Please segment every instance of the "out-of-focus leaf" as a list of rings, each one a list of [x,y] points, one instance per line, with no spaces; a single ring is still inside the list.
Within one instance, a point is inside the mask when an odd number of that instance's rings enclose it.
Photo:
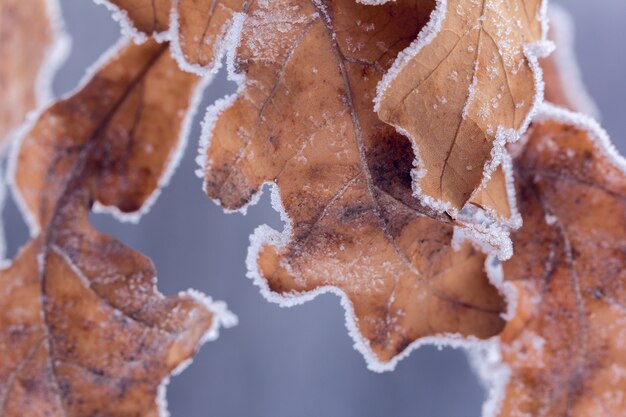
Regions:
[[[49,86],[42,84],[49,81],[43,78],[52,70],[46,67],[54,64],[55,54],[61,54],[62,41],[57,22],[53,20],[56,16],[51,16],[57,0],[1,0],[0,5],[0,62],[0,89],[2,96],[0,103],[0,146],[3,146],[10,133],[23,122],[26,114],[35,108],[45,97]]]
[[[180,71],[168,52],[168,44],[159,45],[151,41],[140,46],[130,45],[120,50],[92,76],[91,80],[76,94],[53,105],[44,112],[23,139],[14,162],[14,190],[30,214],[33,230],[39,232],[18,255],[14,262],[0,273],[0,399],[2,416],[162,416],[164,383],[171,372],[193,356],[203,340],[214,332],[221,319],[214,314],[216,308],[194,292],[166,298],[156,290],[156,273],[150,260],[90,226],[87,215],[95,200],[124,212],[139,209],[159,187],[159,177],[167,168],[178,147],[184,120],[199,80],[196,76]]]
[[[626,161],[613,150],[605,133],[594,123],[580,115],[573,115],[563,110],[549,108],[546,121],[534,123],[527,144],[515,162],[519,203],[524,222],[523,227],[512,235],[515,248],[515,256],[504,264],[504,278],[518,289],[518,305],[514,319],[507,324],[501,336],[501,357],[511,371],[499,417],[535,416],[556,417],[621,416],[626,412],[626,286]]]

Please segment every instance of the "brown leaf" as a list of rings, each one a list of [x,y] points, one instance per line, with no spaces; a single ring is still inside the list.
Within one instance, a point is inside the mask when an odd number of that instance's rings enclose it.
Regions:
[[[500,315],[504,306],[498,291],[488,283],[483,270],[484,256],[465,244],[457,252],[450,247],[454,230],[449,218],[424,208],[411,194],[410,168],[413,157],[409,142],[378,118],[371,107],[377,83],[398,52],[410,43],[427,20],[434,3],[426,1],[401,1],[382,6],[363,6],[351,0],[316,2],[302,0],[251,3],[233,65],[244,80],[238,95],[210,110],[206,126],[211,141],[206,151],[205,186],[208,195],[229,210],[245,210],[265,182],[277,185],[276,203],[282,205],[290,227],[282,234],[265,227],[254,233],[248,267],[267,297],[284,304],[297,303],[328,290],[342,295],[349,325],[358,347],[369,360],[369,367],[378,370],[389,369],[420,339],[446,334],[487,337],[498,333],[503,324]]]
[[[525,128],[536,104],[541,98],[536,86],[538,76],[534,53],[525,53],[524,46],[542,39],[542,0],[505,1],[501,0],[450,0],[439,3],[430,24],[411,47],[402,53],[379,87],[377,110],[381,118],[409,137],[414,145],[418,159],[418,165],[414,173],[416,194],[429,205],[439,210],[444,209],[454,216],[481,186],[497,163],[505,142],[515,140]]]
[[[156,34],[172,40],[174,50],[182,57],[181,64],[191,69],[202,71],[208,69],[212,69],[219,63],[227,34],[232,24],[235,13],[246,11],[246,2],[242,0],[179,0],[174,2],[170,0],[108,0],[108,3],[123,12],[122,18],[128,19],[127,24],[143,34],[151,35]]]
[[[182,0],[178,3],[169,1],[113,0],[108,4],[124,12],[121,17],[128,20],[127,25],[138,29],[142,36],[148,34],[172,39],[177,58],[183,68],[202,74],[208,69],[215,70],[227,46],[231,47],[239,40],[241,16],[235,21],[235,12],[247,13],[246,36],[247,47],[254,52],[256,60],[272,60],[277,49],[285,48],[284,40],[277,36],[255,36],[265,30],[261,27],[254,27],[255,23],[267,21],[258,7],[249,10],[249,4],[238,0],[219,1],[199,0]],[[474,231],[471,236],[488,250],[498,252],[503,260],[511,256],[511,244],[508,235],[508,227],[519,227],[519,217],[515,207],[509,206],[515,198],[505,192],[507,185],[504,179],[511,175],[505,172],[501,163],[496,169],[490,181],[472,199],[471,215],[457,218],[459,226],[470,228]],[[350,48],[371,48],[369,52],[361,51],[361,55],[368,54],[378,59],[378,72],[389,68],[390,61],[401,49],[394,46],[393,51],[385,51],[387,46],[373,41],[374,37],[363,37],[359,45],[351,45]],[[301,23],[298,10],[275,11],[275,21],[270,23],[280,33],[293,32],[293,26],[299,27]],[[420,6],[420,22],[410,28],[411,38],[398,39],[405,47],[414,38],[435,6],[435,0],[412,0]],[[474,219],[477,209],[485,211],[493,223],[491,227],[476,226]],[[172,10],[171,23],[167,21],[165,10]],[[381,8],[373,7],[368,14],[375,13]],[[392,32],[388,27],[385,31]]]
[[[164,379],[179,365],[193,356],[204,334],[211,328],[212,312],[190,295],[166,298],[157,292],[153,284],[154,268],[149,260],[109,237],[101,235],[88,226],[84,209],[68,205],[59,219],[62,235],[51,241],[41,237],[31,242],[18,256],[12,266],[0,273],[0,307],[0,353],[3,359],[0,371],[0,396],[4,416],[81,416],[104,415],[129,416],[157,416],[159,404],[156,399]]]
[[[626,345],[623,340],[626,328],[626,161],[613,150],[605,133],[590,119],[548,106],[543,117],[548,119],[533,126],[524,150],[515,160],[519,203],[524,222],[523,228],[513,234],[516,255],[504,265],[504,278],[517,288],[519,301],[515,318],[507,324],[501,338],[501,353],[503,361],[510,369],[510,377],[499,417],[529,416],[558,417],[618,416],[626,413]]]
[[[140,47],[128,47],[116,57],[116,63],[102,67],[91,79],[88,88],[84,88],[71,99],[58,102],[37,123],[21,146],[17,162],[23,168],[16,173],[15,183],[34,229],[45,228],[54,214],[59,200],[68,187],[68,181],[76,181],[74,170],[83,169],[83,165],[92,165],[93,196],[97,203],[123,213],[134,213],[151,201],[161,182],[168,180],[164,176],[176,163],[184,142],[180,137],[184,125],[193,114],[187,111],[199,81],[197,76],[179,70],[174,60],[169,57],[167,44],[161,45],[151,41]],[[84,152],[85,147],[89,148],[88,159],[80,160]]]
[[[28,112],[35,109],[44,100],[49,88],[49,76],[55,64],[63,54],[65,41],[53,12],[56,1],[50,0],[1,0],[0,5],[0,56],[4,58],[0,59],[0,91],[2,91],[2,100],[0,107],[0,146],[3,146],[9,135],[24,119]]]
[[[501,155],[502,162],[490,176],[484,187],[478,190],[455,220],[459,227],[458,233],[462,234],[477,245],[486,253],[495,255],[501,260],[508,260],[513,254],[513,247],[510,237],[510,231],[519,228],[522,222],[515,199],[515,190],[511,159],[510,154],[506,152]]]
[[[484,188],[480,189],[472,199],[470,203],[474,204],[479,207],[489,210],[493,210],[494,218],[511,219],[515,214],[513,205],[509,203],[509,191],[507,187],[507,180],[508,170],[501,165],[491,175],[490,179],[487,183]]]
[[[12,265],[0,272],[0,402],[2,416],[88,416],[101,415],[157,417],[161,412],[165,384],[170,373],[191,358],[210,331],[215,331],[220,319],[214,313],[216,308],[193,292],[166,298],[156,290],[156,272],[150,260],[91,227],[87,216],[94,200],[122,211],[139,210],[160,184],[158,178],[167,169],[179,143],[185,116],[199,81],[196,76],[180,71],[167,52],[168,45],[152,42],[126,46],[98,70],[79,92],[47,109],[23,139],[15,168],[14,191],[21,196],[39,234],[21,251]]]

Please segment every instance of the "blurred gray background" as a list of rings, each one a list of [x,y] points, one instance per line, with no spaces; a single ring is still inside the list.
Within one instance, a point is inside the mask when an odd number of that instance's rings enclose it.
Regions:
[[[167,295],[192,287],[227,302],[231,310],[239,316],[240,324],[232,329],[223,331],[219,339],[204,346],[191,367],[171,381],[168,392],[169,408],[173,417],[306,417],[310,416],[365,417],[479,417],[485,393],[469,368],[463,351],[426,347],[414,352],[391,373],[377,374],[367,370],[363,358],[354,349],[344,326],[344,314],[336,296],[326,295],[304,305],[287,309],[266,302],[245,275],[244,261],[250,234],[257,225],[267,223],[276,228],[282,228],[278,216],[270,207],[268,194],[245,216],[238,214],[226,215],[203,195],[200,181],[194,174],[201,108],[195,122],[185,157],[177,172],[157,203],[139,225],[121,224],[104,215],[93,216],[95,225],[151,257],[158,268],[160,290]],[[623,103],[626,96],[626,24],[626,3],[622,0],[558,0],[572,13],[577,25],[577,52],[585,80],[602,113],[602,122],[622,152],[626,152],[626,116]],[[61,0],[66,24],[73,39],[71,54],[54,81],[54,91],[57,96],[74,88],[88,66],[119,37],[119,28],[105,8],[86,0]],[[5,211],[9,257],[27,240],[26,228],[14,204],[10,201]],[[205,93],[205,104],[232,92],[234,86],[221,73]]]

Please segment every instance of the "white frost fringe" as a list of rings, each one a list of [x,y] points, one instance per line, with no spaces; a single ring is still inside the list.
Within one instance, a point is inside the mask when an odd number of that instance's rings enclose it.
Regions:
[[[205,167],[208,162],[206,155],[211,142],[212,133],[218,118],[222,112],[229,108],[244,91],[246,79],[244,74],[237,73],[235,66],[236,51],[241,41],[241,36],[246,15],[242,13],[236,13],[233,18],[231,27],[225,37],[225,44],[227,47],[224,51],[226,57],[227,79],[236,83],[237,87],[236,92],[216,101],[215,103],[207,108],[202,124],[202,129],[200,142],[196,162],[200,168],[195,172],[199,177],[203,179]],[[206,189],[206,184],[204,184],[202,189]]]
[[[615,147],[611,140],[609,135],[599,124],[599,123],[590,116],[582,113],[571,111],[561,107],[548,103],[544,103],[541,107],[539,113],[535,119],[537,121],[542,121],[551,120],[574,126],[582,130],[587,131],[597,149],[603,154],[619,169],[626,173],[626,160]]]
[[[43,107],[49,104],[53,99],[52,85],[53,79],[58,70],[65,61],[69,53],[71,45],[71,39],[66,30],[58,0],[47,0],[46,3],[48,15],[50,19],[54,40],[52,45],[48,50],[36,82],[36,91],[38,103],[38,107]]]
[[[575,27],[574,22],[569,12],[563,7],[557,4],[550,4],[548,11],[548,16],[550,21],[550,25],[557,48],[554,53],[554,59],[564,87],[563,91],[567,96],[568,101],[572,103],[576,111],[586,114],[597,120],[601,119],[600,111],[592,97],[590,95],[585,85],[575,52]]]
[[[408,357],[413,350],[426,345],[431,345],[440,348],[446,347],[472,349],[476,347],[480,348],[485,342],[473,337],[463,337],[457,334],[444,334],[437,336],[422,338],[413,342],[401,353],[388,362],[383,362],[378,359],[371,348],[369,341],[364,338],[358,328],[357,321],[352,304],[344,292],[333,286],[325,286],[312,291],[301,293],[295,292],[283,295],[273,292],[259,271],[257,260],[260,251],[266,243],[281,249],[291,240],[292,229],[291,220],[287,215],[282,203],[278,187],[273,183],[267,183],[271,190],[271,200],[273,208],[279,213],[285,225],[283,231],[279,232],[266,225],[259,226],[250,237],[250,245],[246,261],[247,269],[247,275],[259,288],[264,298],[283,307],[290,307],[302,304],[313,299],[322,294],[330,293],[339,297],[345,314],[345,324],[354,343],[354,348],[362,354],[369,369],[375,372],[381,372],[392,371],[402,359]],[[509,309],[503,317],[507,318],[511,317],[514,310],[516,292],[512,285],[503,283],[502,275],[497,273],[499,264],[490,257],[486,263],[486,269],[496,271],[490,274],[490,279],[492,283],[505,297],[510,307],[513,306],[513,310]]]
[[[147,40],[147,36],[135,28],[127,13],[116,5],[107,0],[93,0],[95,4],[103,5],[111,12],[113,20],[118,22],[120,25],[122,35],[132,39],[135,43],[140,44]],[[157,33],[150,34],[155,36],[155,39],[161,39],[167,32]]]
[[[467,355],[471,367],[479,378],[487,394],[487,398],[482,407],[482,417],[497,417],[500,410],[511,374],[511,370],[502,360],[499,337],[494,337],[475,349],[468,350]]]
[[[219,330],[222,328],[230,328],[238,325],[238,317],[229,311],[225,302],[221,301],[213,301],[212,298],[194,289],[190,289],[179,293],[179,296],[187,296],[192,298],[200,303],[213,313],[212,322],[210,327],[201,339],[195,349],[199,350],[202,345],[207,342],[216,340],[219,336]],[[169,382],[171,377],[176,376],[183,372],[193,361],[193,357],[183,362],[161,381],[157,391],[156,403],[158,408],[159,417],[170,417],[166,395]]]
[[[518,210],[513,172],[513,164],[511,155],[507,152],[503,152],[500,156],[500,164],[504,173],[507,198],[511,214],[509,218],[503,218],[490,208],[484,209],[468,204],[459,214],[458,220],[464,227],[455,226],[453,245],[458,247],[464,240],[470,241],[480,250],[485,253],[496,256],[503,261],[513,257],[513,247],[509,231],[522,227],[522,217]]]

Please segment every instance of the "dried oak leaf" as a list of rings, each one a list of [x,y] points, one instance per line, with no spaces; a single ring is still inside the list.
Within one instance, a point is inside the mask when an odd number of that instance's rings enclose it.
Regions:
[[[1,0],[0,5],[0,56],[4,58],[0,59],[0,91],[2,91],[2,100],[0,107],[0,147],[3,147],[11,132],[22,123],[27,113],[49,99],[50,79],[55,67],[64,56],[66,42],[58,15],[56,0]]]
[[[619,416],[626,411],[626,285],[626,162],[612,147],[606,134],[589,118],[552,107],[545,107],[544,121],[536,122],[531,129],[527,144],[515,162],[519,203],[524,222],[523,227],[512,235],[515,246],[515,256],[504,264],[504,278],[517,288],[519,301],[514,319],[507,324],[501,336],[500,355],[510,374],[498,417],[532,416],[557,417]]]
[[[439,2],[429,24],[411,46],[402,52],[379,86],[376,101],[376,109],[382,120],[392,125],[411,139],[416,155],[416,166],[413,172],[415,193],[428,205],[438,210],[446,210],[454,217],[489,179],[491,173],[500,161],[505,143],[517,139],[526,128],[535,108],[542,98],[537,57],[542,48],[529,46],[544,39],[544,1],[540,0],[449,0]],[[500,204],[508,203],[505,198]]]
[[[182,67],[198,73],[204,73],[208,70],[216,70],[227,47],[237,43],[241,24],[246,14],[248,22],[252,19],[263,20],[262,9],[257,7],[250,10],[250,4],[240,0],[220,1],[198,0],[182,0],[175,2],[168,0],[147,1],[143,0],[111,0],[102,2],[120,13],[119,18],[125,26],[139,32],[139,36],[152,35],[158,38],[172,39],[174,54]],[[507,181],[511,173],[504,171],[504,161],[496,169],[489,182],[472,200],[467,215],[457,218],[459,226],[470,229],[469,237],[480,242],[487,251],[497,251],[502,259],[510,257],[512,251],[507,229],[519,226],[519,217],[514,204],[514,197],[508,191],[512,188]],[[256,39],[252,34],[245,39],[250,48],[256,50],[259,59],[272,59],[272,51],[282,47],[280,37]],[[274,11],[275,21],[270,23],[279,31],[290,32],[292,25],[300,25],[298,13],[293,21],[294,12],[288,11]],[[361,44],[351,46],[355,48],[372,48],[373,54],[382,53],[387,46],[375,43],[373,39],[363,38]],[[420,4],[420,19],[425,19],[435,7],[435,0],[422,0]],[[492,225],[487,227],[475,224],[476,211],[485,211],[491,220]],[[424,27],[424,22],[420,22],[418,26],[412,27],[412,40],[416,37],[419,28]],[[373,8],[371,13],[376,13],[381,8]],[[403,45],[408,45],[407,39],[402,39]],[[324,100],[318,97],[322,106]],[[395,54],[401,50],[396,47]],[[248,31],[253,30],[248,26]]]
[[[14,190],[31,216],[32,229],[39,232],[18,255],[14,262],[0,273],[0,397],[0,413],[4,416],[162,416],[165,384],[170,373],[193,356],[202,342],[215,334],[222,318],[215,313],[224,308],[198,293],[190,292],[166,298],[156,290],[156,273],[150,260],[114,239],[93,229],[87,218],[94,200],[122,211],[138,210],[159,187],[158,178],[172,161],[184,129],[185,116],[200,81],[196,76],[180,71],[167,52],[168,46],[149,42],[140,46],[132,45],[110,52],[108,60],[76,94],[53,105],[43,112],[22,140],[14,161]]]
[[[216,68],[222,55],[228,32],[233,24],[236,13],[242,12],[247,9],[247,1],[241,0],[98,0],[116,11],[121,12],[119,17],[125,28],[131,28],[130,32],[138,32],[139,38],[150,35],[171,40],[173,50],[181,65],[188,69],[201,73]]]
[[[420,343],[444,341],[434,337],[444,335],[490,337],[502,329],[503,300],[483,272],[485,257],[466,243],[458,251],[452,250],[453,226],[449,218],[424,208],[411,193],[410,165],[413,158],[409,142],[377,117],[372,106],[376,85],[399,51],[408,45],[425,23],[434,4],[427,1],[400,1],[381,6],[366,6],[350,0],[325,1],[283,0],[252,3],[238,35],[240,40],[229,66],[237,71],[232,75],[241,82],[239,93],[211,108],[205,121],[208,148],[203,151],[206,193],[228,210],[243,210],[256,199],[264,183],[275,185],[273,197],[289,224],[282,234],[263,226],[254,233],[248,259],[249,273],[263,289],[264,296],[285,305],[298,303],[329,290],[341,296],[352,337],[374,371],[394,368],[396,361]]]

